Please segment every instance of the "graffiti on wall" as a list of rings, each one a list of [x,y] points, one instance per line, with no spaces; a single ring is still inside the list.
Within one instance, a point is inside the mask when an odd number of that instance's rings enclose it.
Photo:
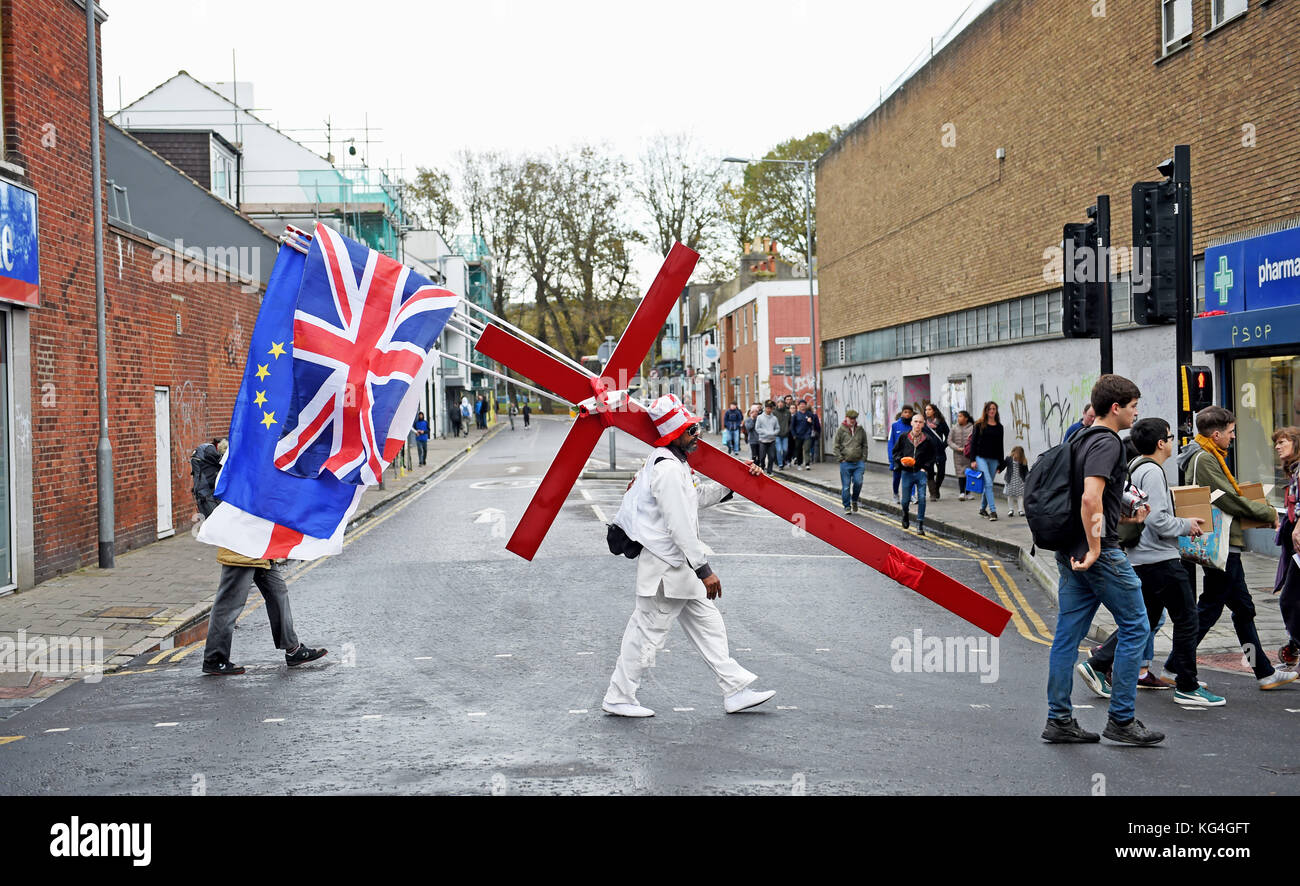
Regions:
[[[192,451],[209,437],[208,408],[208,393],[192,381],[187,382],[172,389],[173,471],[175,476],[188,476],[190,469],[189,455]]]
[[[1012,427],[1015,439],[1024,441],[1031,427],[1026,397],[1022,388],[1012,397],[1011,406]]]
[[[224,347],[227,363],[231,366],[242,366],[247,357],[245,333],[240,319],[240,315],[237,310],[225,340]]]

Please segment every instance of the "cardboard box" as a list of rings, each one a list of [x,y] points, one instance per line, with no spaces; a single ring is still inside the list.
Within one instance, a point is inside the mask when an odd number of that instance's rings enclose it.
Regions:
[[[1200,518],[1202,522],[1202,527],[1208,531],[1212,524],[1211,503],[1211,488],[1206,486],[1177,486],[1171,487],[1174,503],[1174,515],[1181,518]]]
[[[1241,496],[1248,499],[1265,503],[1272,507],[1267,500],[1264,483],[1240,483]],[[1248,518],[1243,518],[1238,521],[1240,527],[1244,530],[1249,529],[1270,528],[1272,524]],[[1267,488],[1271,490],[1271,485]]]

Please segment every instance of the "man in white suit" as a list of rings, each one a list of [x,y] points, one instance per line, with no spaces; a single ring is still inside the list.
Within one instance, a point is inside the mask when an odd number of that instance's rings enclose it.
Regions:
[[[759,692],[748,688],[757,678],[729,656],[725,624],[713,600],[721,595],[721,584],[706,560],[712,552],[698,537],[698,510],[731,498],[732,491],[697,476],[687,462],[687,455],[697,447],[700,418],[689,413],[675,394],[657,398],[647,408],[660,436],[652,453],[630,487],[614,520],[632,540],[641,543],[636,584],[636,607],[626,627],[620,654],[601,708],[608,714],[631,717],[653,717],[654,711],[639,704],[637,694],[645,669],[653,666],[656,652],[661,649],[674,620],[680,619],[684,632],[712,669],[723,692],[725,712],[732,714],[763,703],[775,695],[774,691]],[[760,475],[762,470],[751,461],[747,463],[751,474]]]

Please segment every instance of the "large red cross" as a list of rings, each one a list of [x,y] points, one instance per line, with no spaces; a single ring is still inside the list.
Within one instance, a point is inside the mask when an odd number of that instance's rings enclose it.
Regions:
[[[1000,636],[1011,616],[1011,612],[909,553],[890,544],[769,477],[751,475],[743,462],[702,441],[688,459],[696,470],[783,519],[799,524],[809,533],[946,608],[992,636]],[[585,375],[500,328],[490,325],[479,339],[475,349],[576,404],[613,388],[626,388],[626,379],[641,364],[692,272],[699,254],[679,243],[674,246],[620,340],[600,380]],[[606,427],[616,427],[651,445],[659,437],[647,412],[632,400],[626,409],[588,411],[578,416],[507,545],[507,549],[531,561]]]

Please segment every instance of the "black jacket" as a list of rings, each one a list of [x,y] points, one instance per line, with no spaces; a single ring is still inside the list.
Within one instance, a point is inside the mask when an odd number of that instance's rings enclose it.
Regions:
[[[200,513],[206,518],[211,515],[220,501],[215,495],[215,485],[221,465],[220,456],[212,443],[204,443],[195,450],[191,457],[191,470],[193,478],[193,494]]]
[[[910,433],[903,435],[896,441],[892,455],[894,463],[902,467],[901,459],[908,456],[915,458],[915,464],[911,469],[903,468],[903,470],[922,471],[935,464],[936,448],[932,437],[925,433],[920,443],[914,446],[911,441]]]
[[[999,466],[1004,462],[1006,455],[1004,450],[1003,435],[1004,425],[1000,423],[996,425],[976,425],[972,435],[972,458],[986,458],[992,461],[995,466]]]

